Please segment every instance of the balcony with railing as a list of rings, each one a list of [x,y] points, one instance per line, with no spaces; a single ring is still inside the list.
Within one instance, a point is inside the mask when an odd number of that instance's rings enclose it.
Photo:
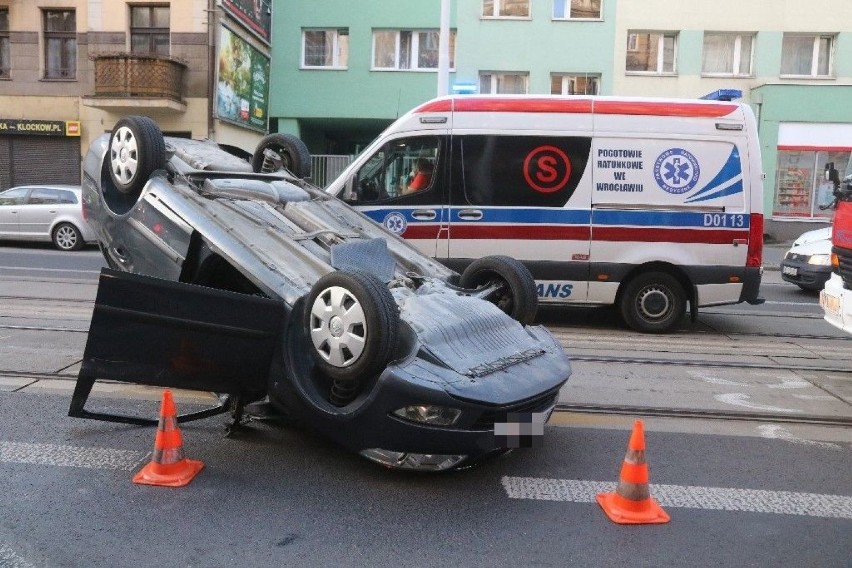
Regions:
[[[154,107],[183,112],[187,109],[183,99],[184,92],[183,75],[187,65],[176,58],[151,54],[112,53],[108,54],[96,54],[90,57],[94,62],[94,95],[84,98],[84,105],[101,108],[125,109]]]

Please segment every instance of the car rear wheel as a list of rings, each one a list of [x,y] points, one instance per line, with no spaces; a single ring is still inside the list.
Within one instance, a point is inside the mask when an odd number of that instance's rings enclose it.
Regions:
[[[252,170],[259,173],[271,173],[285,169],[300,178],[311,177],[311,159],[309,151],[303,142],[298,138],[288,134],[274,133],[262,138],[252,157]]]
[[[399,314],[391,293],[379,279],[367,273],[338,271],[323,276],[314,284],[307,298],[304,317],[305,325],[313,347],[312,355],[322,373],[333,380],[329,401],[338,406],[342,406],[352,401],[359,393],[364,380],[382,371],[390,359],[395,349],[399,330]]]
[[[494,304],[511,317],[524,325],[532,324],[537,313],[538,301],[534,279],[529,271],[520,261],[508,256],[494,255],[475,260],[462,273],[459,285],[464,288],[480,290],[480,296]]]
[[[662,272],[647,272],[637,276],[628,282],[620,298],[620,307],[622,315],[626,323],[635,330],[646,333],[666,333],[675,328],[681,321],[685,314],[686,304],[686,295],[682,285],[672,275]]]
[[[52,240],[56,248],[63,251],[75,251],[81,249],[84,243],[82,235],[78,229],[73,225],[69,223],[61,223],[53,229]]]
[[[165,165],[165,145],[162,133],[156,122],[145,116],[128,116],[118,121],[112,131],[109,142],[109,168],[111,180],[117,191],[123,194],[135,194],[139,193],[153,172]]]

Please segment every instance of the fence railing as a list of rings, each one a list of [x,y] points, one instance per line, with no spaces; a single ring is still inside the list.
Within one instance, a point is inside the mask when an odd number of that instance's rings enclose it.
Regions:
[[[338,177],[338,176],[352,161],[355,156],[347,155],[311,155],[312,162],[311,177],[312,183],[318,187],[324,188]]]

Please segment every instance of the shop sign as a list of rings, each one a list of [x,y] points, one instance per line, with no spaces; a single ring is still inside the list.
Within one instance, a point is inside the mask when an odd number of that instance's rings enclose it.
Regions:
[[[268,43],[270,42],[271,19],[271,0],[221,0],[223,5],[232,16],[238,20],[261,39]]]
[[[80,121],[56,121],[40,120],[18,119],[4,119],[0,118],[0,134],[19,135],[69,136],[80,136]]]
[[[270,69],[270,60],[242,38],[224,26],[221,30],[217,70],[216,117],[242,126],[266,132],[267,126],[268,88]]]

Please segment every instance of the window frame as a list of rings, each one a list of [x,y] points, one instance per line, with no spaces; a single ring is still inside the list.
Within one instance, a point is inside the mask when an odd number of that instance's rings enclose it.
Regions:
[[[129,52],[138,55],[160,55],[169,56],[171,52],[171,12],[169,4],[137,4],[128,6],[129,10],[128,14],[129,42],[130,40]],[[169,11],[169,26],[165,28],[156,26],[141,27],[133,25],[134,19],[134,11],[144,9],[149,10],[149,21],[154,22],[153,16],[155,8],[167,8]],[[154,37],[165,35],[168,43],[168,53],[160,53],[153,49],[156,45]],[[149,50],[145,51],[135,50],[133,38],[141,36],[147,37]]]
[[[757,33],[740,32],[709,32],[705,31],[703,36],[702,45],[702,66],[701,75],[705,77],[735,77],[746,78],[754,76],[754,55]],[[708,36],[717,36],[734,37],[734,49],[732,65],[732,72],[722,72],[704,71],[703,60],[706,50],[706,45],[704,42]],[[751,42],[751,46],[749,54],[748,69],[746,73],[740,73],[738,70],[742,63],[742,40],[746,37],[750,38]]]
[[[434,67],[419,67],[420,54],[420,35],[426,33],[440,33],[438,29],[430,28],[419,28],[415,29],[372,29],[371,71],[381,71],[398,72],[402,71],[421,72],[438,72],[438,60]],[[389,33],[394,34],[394,65],[390,67],[377,67],[377,34],[384,34]],[[454,28],[450,32],[449,71],[455,71],[455,47],[457,32]],[[402,34],[410,34],[407,53],[409,67],[401,67],[403,54],[402,47]]]
[[[8,6],[0,6],[0,14],[4,14],[5,26],[0,27],[0,79],[7,79],[11,78],[11,44],[10,37],[9,10]],[[4,57],[1,56],[5,53],[5,67],[4,64]]]
[[[636,36],[636,50],[627,49],[625,53],[641,53],[638,39],[640,35],[659,36],[657,39],[657,55],[656,68],[653,70],[631,70],[627,69],[627,61],[625,56],[625,75],[648,76],[655,76],[672,77],[678,75],[678,60],[679,32],[675,31],[643,30],[628,30],[628,44],[630,43],[631,35]],[[672,54],[672,71],[663,70],[665,67],[665,39],[670,37],[673,41]]]
[[[517,76],[522,77],[524,82],[524,94],[529,94],[529,72],[513,71],[480,71],[478,74],[478,82],[480,94],[514,94],[512,93],[501,93],[497,91],[497,81],[498,77]],[[489,83],[490,83],[488,92],[482,92],[483,76],[490,76]]]
[[[582,73],[560,72],[550,72],[551,86],[551,94],[568,96],[577,95],[596,95],[600,94],[600,83],[603,76],[599,73]],[[579,79],[590,79],[596,88],[593,93],[572,93],[566,92],[566,83],[571,82],[575,82]],[[560,79],[560,93],[553,93],[553,82],[556,78]]]
[[[598,16],[592,17],[575,17],[572,15],[573,9],[573,0],[552,0],[552,19],[555,21],[604,21],[604,0],[599,0]],[[557,2],[561,2],[562,7],[564,12],[567,12],[567,15],[559,16],[556,14],[557,8]]]
[[[779,78],[810,79],[834,79],[834,62],[837,36],[833,34],[785,32],[782,38],[781,61],[781,68],[779,71]],[[784,73],[784,41],[789,37],[809,37],[813,38],[811,69],[810,74],[794,74]],[[819,53],[820,41],[826,38],[829,42],[827,69],[827,73],[823,75],[818,74],[819,68]]]
[[[340,37],[344,35],[349,38],[349,27],[334,27],[330,28],[302,28],[302,40],[300,62],[300,68],[315,70],[317,69],[342,70],[348,69],[349,50],[350,45],[348,38],[346,44],[346,61],[342,64],[340,63],[341,47]],[[306,34],[315,32],[332,33],[332,64],[328,65],[309,65],[306,60],[307,52]]]
[[[483,0],[481,6],[481,10],[480,14],[482,19],[503,19],[526,20],[531,20],[531,0]],[[505,3],[510,2],[511,1],[518,3],[526,3],[526,7],[527,15],[518,16],[514,15],[502,15],[501,12],[505,12]],[[486,5],[489,1],[491,4],[491,14],[486,14]]]
[[[77,81],[77,61],[78,53],[76,25],[76,8],[43,8],[42,12],[43,66],[42,80]],[[59,54],[60,60],[64,60],[67,42],[73,42],[73,55],[66,64],[73,63],[73,68],[62,68],[52,71],[49,65],[51,40],[61,40],[62,47]],[[73,15],[74,31],[58,31],[48,30],[48,15],[54,13],[69,13]]]

